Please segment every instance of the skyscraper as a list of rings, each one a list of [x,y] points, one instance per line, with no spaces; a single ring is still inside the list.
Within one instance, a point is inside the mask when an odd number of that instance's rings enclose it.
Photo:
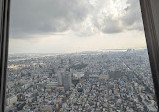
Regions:
[[[70,90],[72,81],[71,80],[71,74],[67,69],[64,75],[64,87],[65,91],[66,91]]]
[[[62,72],[59,72],[57,75],[57,77],[58,85],[61,86],[63,85],[63,78],[62,80],[63,76]]]

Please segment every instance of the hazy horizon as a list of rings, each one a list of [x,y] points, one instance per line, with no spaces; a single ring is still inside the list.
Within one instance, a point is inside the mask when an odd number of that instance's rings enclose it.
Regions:
[[[82,53],[86,53],[99,52],[104,52],[102,53],[109,52],[119,52],[126,51],[130,49],[131,50],[147,50],[147,48],[129,48],[125,49],[106,49],[96,50],[86,51],[72,52],[64,52],[66,53],[63,52],[59,53],[61,52],[51,53],[47,52],[49,53],[36,53],[32,52],[34,53],[28,52],[30,53],[25,52],[21,53],[23,52],[17,53],[9,53],[9,55],[15,55],[18,54],[16,55],[21,54],[43,54],[41,55],[46,54],[47,55],[48,54],[52,54],[61,55],[65,54],[63,55],[67,54],[71,54]]]

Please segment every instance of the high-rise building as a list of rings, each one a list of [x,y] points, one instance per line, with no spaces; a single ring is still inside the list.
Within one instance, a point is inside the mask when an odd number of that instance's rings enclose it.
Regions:
[[[61,72],[60,71],[57,75],[57,77],[58,85],[61,86],[63,85],[63,73]]]
[[[66,71],[64,75],[64,87],[65,91],[66,91],[70,90],[72,81],[71,80],[71,73],[68,71]]]
[[[66,91],[70,90],[72,82],[71,79],[71,73],[69,68],[65,69],[61,69],[58,73],[57,76],[58,85],[60,86],[64,86],[65,91]]]
[[[60,68],[58,72],[57,73],[57,78],[58,84],[59,86],[63,86],[64,84],[64,79],[65,69],[64,68]]]

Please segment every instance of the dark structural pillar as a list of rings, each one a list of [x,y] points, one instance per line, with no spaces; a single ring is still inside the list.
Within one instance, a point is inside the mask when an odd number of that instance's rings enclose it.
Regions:
[[[5,95],[6,81],[6,77],[7,65],[8,49],[8,43],[9,27],[9,12],[10,4],[10,0],[0,0],[0,112],[4,112],[5,106]]]
[[[151,68],[152,74],[154,85],[155,91],[158,107],[159,110],[159,0],[140,0],[141,9],[142,15],[144,26],[145,33],[147,45],[149,57]]]

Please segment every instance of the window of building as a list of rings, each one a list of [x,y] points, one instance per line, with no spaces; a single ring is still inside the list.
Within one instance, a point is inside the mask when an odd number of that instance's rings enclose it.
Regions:
[[[8,76],[6,94],[6,110],[15,112],[19,111],[49,112],[56,111],[63,112],[68,111],[77,112],[82,111],[91,112],[106,111],[111,112],[116,111],[120,112],[124,111],[137,112],[135,111],[144,112],[157,112],[157,106],[154,91],[146,44],[141,16],[139,2],[138,0],[126,0],[122,1],[116,0],[103,0],[71,0],[67,1],[61,0],[57,1],[47,0],[12,0],[11,9],[10,34],[8,68]]]

